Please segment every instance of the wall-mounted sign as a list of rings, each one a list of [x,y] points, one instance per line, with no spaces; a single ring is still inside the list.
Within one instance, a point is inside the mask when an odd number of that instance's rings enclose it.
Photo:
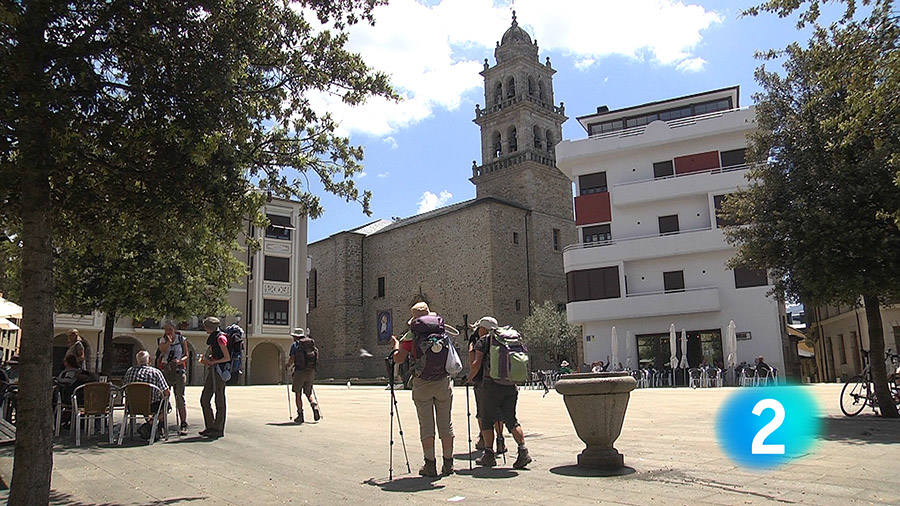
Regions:
[[[745,332],[736,332],[735,336],[737,340],[750,340],[751,338],[751,334],[750,330]]]
[[[377,326],[378,344],[389,344],[393,332],[392,327],[392,314],[391,310],[386,310],[377,312]]]

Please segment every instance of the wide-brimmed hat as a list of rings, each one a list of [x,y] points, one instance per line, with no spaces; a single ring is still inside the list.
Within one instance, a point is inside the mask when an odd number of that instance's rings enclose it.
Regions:
[[[568,367],[570,365],[567,361],[563,361],[560,365],[562,367]]]
[[[495,329],[499,327],[498,321],[493,317],[488,316],[484,316],[474,323],[470,325],[473,330],[481,327],[491,330]]]
[[[295,328],[290,331],[290,336],[293,337],[305,337],[305,332],[303,328]]]
[[[414,320],[419,317],[429,315],[435,316],[436,313],[431,312],[427,303],[425,302],[419,302],[414,305],[410,308],[411,316],[407,323],[411,325]]]

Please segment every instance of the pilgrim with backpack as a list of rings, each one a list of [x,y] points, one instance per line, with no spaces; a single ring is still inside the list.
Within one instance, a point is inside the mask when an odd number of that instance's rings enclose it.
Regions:
[[[315,421],[320,420],[321,416],[317,399],[313,389],[313,385],[318,359],[318,350],[314,340],[305,333],[303,328],[295,328],[290,334],[294,339],[290,350],[290,354],[286,368],[293,366],[292,383],[292,390],[295,394],[297,417],[293,420],[299,424],[304,422],[302,403],[302,395],[305,394],[312,409]]]

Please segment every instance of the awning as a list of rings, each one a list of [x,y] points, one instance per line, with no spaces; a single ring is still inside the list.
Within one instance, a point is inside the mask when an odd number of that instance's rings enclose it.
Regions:
[[[21,330],[16,324],[5,318],[0,317],[0,330]]]
[[[0,298],[0,317],[5,318],[9,318],[22,319],[22,307],[12,302],[2,298]]]

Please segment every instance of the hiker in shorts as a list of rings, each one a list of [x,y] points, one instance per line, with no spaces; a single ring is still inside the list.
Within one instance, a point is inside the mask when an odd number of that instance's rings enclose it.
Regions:
[[[426,302],[419,302],[411,308],[411,317],[408,322],[410,329],[399,340],[392,335],[393,348],[392,355],[395,363],[403,363],[409,355],[413,358],[412,373],[412,397],[417,411],[420,435],[424,456],[424,465],[419,471],[420,476],[437,477],[435,447],[435,423],[441,440],[443,461],[441,475],[449,475],[453,473],[453,444],[454,436],[451,418],[452,398],[452,379],[444,369],[448,352],[444,347],[447,341],[441,341],[435,337],[439,334],[443,334],[443,320],[435,313],[431,312]]]
[[[484,450],[486,446],[481,432],[488,426],[484,424],[483,417],[484,403],[483,368],[479,368],[473,377],[473,388],[476,405],[476,419],[479,429],[478,441],[476,443],[476,450]],[[472,364],[475,359],[475,345],[480,337],[478,331],[478,327],[484,327],[490,330],[496,329],[499,323],[493,318],[488,317],[483,318],[471,325],[473,332],[469,340],[469,363]],[[506,453],[505,441],[502,435],[503,423],[497,422],[494,427],[497,436],[496,440],[497,448],[494,455],[500,455]]]
[[[294,422],[301,425],[304,421],[302,402],[303,393],[305,394],[312,409],[315,422],[321,418],[317,400],[313,388],[318,357],[318,350],[313,339],[306,335],[303,328],[296,328],[289,333],[294,339],[290,351],[290,356],[286,368],[294,367],[292,378],[292,390],[295,394],[297,413]]]
[[[516,407],[518,392],[516,384],[504,384],[494,381],[488,372],[490,368],[490,351],[492,340],[497,329],[490,329],[492,323],[496,327],[496,319],[488,316],[479,320],[477,328],[479,338],[474,347],[475,356],[470,368],[468,379],[470,383],[474,380],[477,373],[483,366],[485,373],[483,379],[483,402],[484,406],[482,410],[483,420],[486,428],[481,431],[485,442],[484,455],[475,462],[480,466],[491,467],[496,466],[496,456],[493,450],[494,430],[493,425],[497,422],[503,422],[512,435],[518,446],[518,453],[517,458],[513,465],[514,469],[524,469],[532,460],[525,445],[524,434],[522,429],[516,418]],[[490,322],[484,326],[485,321]]]
[[[179,435],[186,435],[188,426],[186,419],[186,407],[184,398],[186,379],[186,365],[190,357],[187,341],[181,332],[176,331],[175,326],[171,321],[164,324],[164,335],[159,338],[156,365],[162,371],[167,383],[171,386],[174,393],[177,413],[181,421],[179,428]]]

